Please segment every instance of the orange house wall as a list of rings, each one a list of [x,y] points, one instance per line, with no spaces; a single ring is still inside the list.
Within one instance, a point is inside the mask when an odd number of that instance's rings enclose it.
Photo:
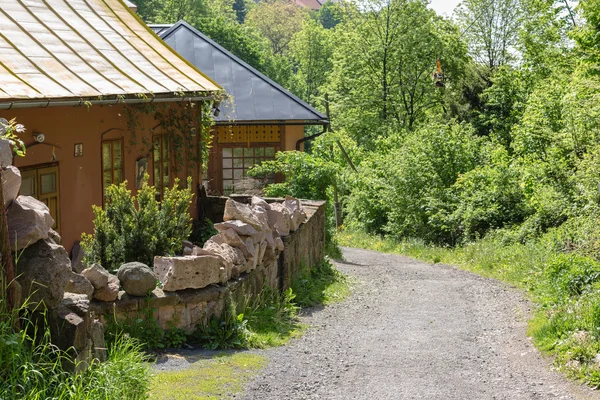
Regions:
[[[21,135],[27,147],[26,157],[16,157],[14,162],[17,167],[24,167],[58,161],[59,171],[61,234],[64,246],[70,251],[76,241],[81,239],[81,233],[93,233],[93,218],[92,205],[102,205],[101,141],[123,138],[124,148],[124,177],[128,182],[128,188],[135,193],[136,160],[143,157],[148,157],[148,172],[152,178],[152,153],[148,145],[142,145],[141,129],[137,130],[136,139],[137,145],[132,145],[125,118],[120,115],[124,109],[123,105],[109,106],[73,107],[54,107],[39,109],[21,109],[4,111],[0,110],[0,116],[9,120],[16,117],[16,122],[25,126],[26,132]],[[156,126],[156,122],[152,117],[141,115],[140,122],[145,128],[148,143],[152,142],[148,129]],[[44,144],[35,144],[32,132],[40,132],[45,134]],[[83,143],[83,156],[77,157],[73,156],[75,143]],[[185,180],[185,168],[176,175]],[[193,200],[191,212],[196,215],[196,204]],[[193,188],[197,185],[197,177],[194,177]],[[160,129],[156,129],[155,134],[160,134]]]
[[[123,138],[124,148],[124,177],[128,182],[128,188],[135,194],[136,160],[145,156],[149,159],[148,170],[152,180],[152,153],[148,146],[142,144],[142,129],[137,130],[135,146],[130,143],[131,135],[128,131],[126,121],[122,114],[124,110],[124,105],[109,106],[71,107],[56,107],[9,110],[0,110],[0,117],[10,120],[15,118],[16,122],[25,126],[26,130],[21,136],[28,147],[26,157],[16,157],[14,162],[17,167],[26,167],[58,161],[59,171],[61,234],[64,246],[69,252],[75,242],[81,239],[81,233],[93,233],[93,218],[92,205],[102,205],[101,141]],[[304,136],[304,125],[289,125],[282,128],[283,137],[282,142],[283,150],[294,150],[296,142]],[[157,124],[155,120],[148,116],[142,116],[139,121],[144,128],[147,141],[151,143],[149,129]],[[40,132],[45,134],[44,144],[35,144],[32,132]],[[78,143],[83,143],[83,156],[74,157],[74,145]],[[176,174],[182,180],[186,179],[186,167]],[[192,202],[191,213],[194,218],[197,214],[195,198]],[[192,171],[193,187],[197,187],[198,175]],[[155,134],[161,134],[160,129],[155,130]]]

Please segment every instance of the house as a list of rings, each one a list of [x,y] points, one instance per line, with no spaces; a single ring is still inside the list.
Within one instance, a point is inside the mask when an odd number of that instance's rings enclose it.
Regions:
[[[246,177],[246,172],[249,167],[264,160],[273,159],[277,151],[301,149],[304,136],[304,127],[308,125],[328,125],[327,116],[317,110],[273,81],[184,21],[180,21],[173,25],[154,25],[150,26],[167,44],[224,88],[230,97],[219,105],[219,115],[215,117],[214,137],[205,184],[211,194],[227,194],[247,190],[249,181]]]
[[[202,167],[207,161],[200,156],[207,143],[202,142],[212,101],[221,97],[221,87],[180,56],[162,41],[120,0],[57,0],[0,1],[0,118],[14,119],[28,129],[22,137],[27,147],[27,156],[13,160],[22,172],[21,194],[34,196],[47,204],[55,220],[55,229],[61,234],[64,246],[69,250],[84,232],[93,232],[93,205],[103,205],[104,189],[109,185],[127,180],[128,188],[135,191],[146,172],[158,190],[157,196],[178,177],[184,179],[191,175],[195,188],[202,180]]]

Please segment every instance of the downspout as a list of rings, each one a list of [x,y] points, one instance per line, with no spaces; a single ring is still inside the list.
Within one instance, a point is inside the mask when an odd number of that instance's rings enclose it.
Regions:
[[[300,151],[300,145],[303,143],[314,139],[328,131],[329,125],[329,123],[325,124],[323,124],[323,130],[320,132],[310,136],[302,138],[296,142],[296,151]]]

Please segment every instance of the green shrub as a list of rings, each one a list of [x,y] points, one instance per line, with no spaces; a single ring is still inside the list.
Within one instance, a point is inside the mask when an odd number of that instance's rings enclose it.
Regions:
[[[136,197],[126,188],[127,181],[117,185],[112,185],[107,188],[104,208],[93,206],[95,216],[93,235],[83,234],[82,247],[86,254],[86,264],[99,263],[110,271],[115,271],[125,262],[137,261],[152,266],[154,256],[172,255],[181,250],[182,241],[187,239],[191,232],[192,225],[189,209],[193,195],[191,189],[191,178],[188,178],[188,187],[180,190],[177,178],[173,187],[165,190],[162,202],[156,201],[156,189],[145,180]]]
[[[229,297],[225,310],[220,318],[212,317],[207,324],[200,324],[197,331],[191,336],[194,343],[211,350],[220,349],[238,349],[247,347],[248,339],[251,334],[247,327],[247,321],[244,317],[243,313],[238,314],[236,310],[236,303]]]

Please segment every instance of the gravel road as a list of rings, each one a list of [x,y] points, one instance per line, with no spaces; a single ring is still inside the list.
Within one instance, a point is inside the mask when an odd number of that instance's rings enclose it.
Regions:
[[[600,399],[600,393],[566,381],[561,375],[551,370],[551,361],[540,356],[526,336],[526,320],[531,308],[520,292],[501,283],[444,265],[428,265],[405,257],[355,249],[344,249],[345,262],[336,263],[339,269],[357,280],[353,293],[345,302],[319,310],[314,310],[302,319],[312,326],[305,335],[287,346],[260,351],[270,361],[257,378],[248,383],[242,398],[247,399],[462,399]]]

